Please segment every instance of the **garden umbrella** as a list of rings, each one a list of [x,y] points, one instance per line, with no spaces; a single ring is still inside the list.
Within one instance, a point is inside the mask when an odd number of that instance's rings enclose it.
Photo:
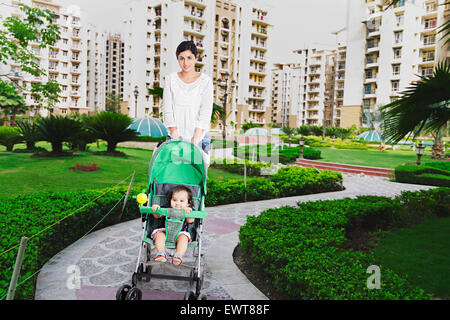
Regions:
[[[359,141],[360,140],[367,141],[373,141],[382,142],[383,140],[382,133],[378,131],[367,131],[358,136]]]
[[[254,128],[247,130],[245,133],[245,135],[261,135],[266,136],[270,135],[268,131],[268,130],[261,128]]]
[[[164,137],[168,135],[168,131],[162,122],[158,119],[148,117],[146,118],[142,118],[134,120],[132,124],[127,128],[136,130],[139,136]]]

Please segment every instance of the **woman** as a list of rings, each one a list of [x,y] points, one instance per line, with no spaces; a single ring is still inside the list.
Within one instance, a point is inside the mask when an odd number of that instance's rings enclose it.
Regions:
[[[176,51],[176,55],[181,71],[172,73],[166,77],[163,98],[163,122],[169,131],[169,135],[168,139],[174,139],[183,138],[191,141],[195,144],[200,146],[206,153],[209,153],[210,147],[210,138],[209,134],[211,117],[213,108],[213,85],[211,77],[203,73],[195,72],[195,64],[198,57],[197,49],[193,41],[184,41],[178,47]]]

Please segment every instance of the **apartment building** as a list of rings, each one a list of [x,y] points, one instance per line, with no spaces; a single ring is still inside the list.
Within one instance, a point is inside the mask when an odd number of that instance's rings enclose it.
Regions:
[[[238,53],[238,87],[235,117],[239,127],[246,122],[250,122],[261,124],[266,127],[270,124],[271,118],[270,92],[271,90],[271,74],[272,58],[270,50],[270,45],[273,23],[270,17],[271,5],[262,1],[245,1],[241,0],[237,2],[239,6],[239,31],[238,40],[239,44]]]
[[[24,18],[23,12],[19,9],[18,4],[23,3],[31,7],[50,10],[56,14],[55,22],[61,27],[61,39],[53,46],[49,48],[39,48],[40,41],[34,41],[30,43],[29,48],[35,55],[41,68],[47,71],[46,76],[35,77],[21,71],[20,65],[12,61],[6,66],[2,66],[1,72],[10,74],[10,79],[16,83],[22,89],[22,93],[26,103],[30,108],[29,115],[33,116],[39,114],[46,116],[49,112],[58,115],[66,115],[74,112],[87,113],[86,100],[86,31],[83,27],[83,18],[80,8],[76,6],[64,7],[50,0],[25,0],[21,1],[7,0],[0,4],[1,11],[3,16],[13,16]],[[48,110],[43,108],[39,107],[39,101],[34,100],[31,95],[31,85],[37,83],[45,83],[51,79],[61,84],[60,102]]]
[[[334,48],[318,47],[311,46],[294,51],[299,55],[298,59],[300,64],[303,68],[301,83],[302,88],[299,93],[298,120],[296,126],[305,125],[323,125],[325,120],[325,125],[331,125],[335,123],[333,116],[335,107],[334,103],[336,82],[339,78],[336,74],[336,69],[338,69],[336,56],[338,51]]]
[[[274,64],[272,71],[271,105],[271,117],[270,122],[278,126],[288,126],[292,128],[295,128],[305,122],[306,104],[305,98],[306,88],[305,70],[304,65],[297,63],[289,63],[287,64]]]
[[[383,10],[387,1],[377,0],[349,1],[349,13],[347,29],[346,76],[341,122],[342,127],[348,127],[354,124],[358,126],[368,126],[367,121],[361,117],[362,111],[373,111],[399,97],[400,92],[404,91],[412,81],[418,80],[417,75],[431,75],[438,60],[438,55],[447,57],[448,48],[442,51],[437,29],[444,21],[444,6],[439,5],[443,1],[431,0],[408,0],[402,1],[396,6],[388,10]]]
[[[86,104],[90,112],[91,111],[101,111],[105,110],[105,102],[107,90],[105,90],[105,83],[108,79],[107,68],[107,55],[108,51],[107,42],[107,37],[108,33],[103,29],[90,23],[86,28],[87,30],[87,58],[86,65],[87,63],[86,98]]]
[[[124,76],[125,45],[121,38],[121,34],[109,34],[106,41],[106,81],[105,88],[106,94],[110,93],[119,96],[123,96]]]
[[[176,57],[176,48],[183,40],[193,40],[199,48],[200,58],[195,69],[212,76],[213,55],[213,46],[207,44],[213,44],[214,33],[213,22],[214,9],[212,0],[188,0],[182,1],[160,0],[151,0],[149,1],[135,1],[128,4],[127,11],[124,15],[123,26],[124,55],[123,94],[123,100],[128,102],[127,110],[130,117],[137,118],[148,116],[159,117],[161,110],[161,101],[148,93],[148,89],[156,87],[163,87],[166,75],[179,70],[179,66]],[[138,92],[137,101],[134,92]]]

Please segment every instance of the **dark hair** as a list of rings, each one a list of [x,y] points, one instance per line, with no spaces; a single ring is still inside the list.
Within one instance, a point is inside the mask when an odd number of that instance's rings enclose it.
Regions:
[[[197,48],[193,41],[183,41],[177,48],[176,53],[177,60],[180,54],[185,51],[190,50],[195,56],[196,58],[198,53]]]
[[[175,187],[170,190],[167,197],[169,201],[169,205],[173,195],[174,194],[181,191],[186,191],[188,195],[188,203],[190,207],[192,207],[194,206],[192,193],[190,189],[182,185],[180,185]]]

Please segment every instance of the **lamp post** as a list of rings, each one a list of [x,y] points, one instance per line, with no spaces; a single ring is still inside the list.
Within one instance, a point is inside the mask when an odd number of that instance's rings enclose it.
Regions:
[[[299,141],[300,147],[300,159],[303,159],[303,149],[305,144],[305,140],[303,136],[302,136]]]
[[[137,115],[138,99],[139,93],[138,86],[136,85],[134,90],[135,102],[135,119],[137,119]]]
[[[421,141],[418,145],[416,145],[417,160],[417,165],[420,165],[421,163],[421,157],[422,157],[424,153],[425,147]]]
[[[226,130],[227,122],[226,124],[227,116],[227,104],[228,96],[231,92],[228,91],[229,83],[228,85],[229,78],[229,74],[227,73],[222,76],[222,78],[218,81],[218,85],[225,91],[224,96],[222,99],[224,111],[222,122],[223,122],[223,139],[225,142],[226,138]],[[236,86],[236,81],[232,80],[234,81],[231,81],[231,88],[233,91]]]

